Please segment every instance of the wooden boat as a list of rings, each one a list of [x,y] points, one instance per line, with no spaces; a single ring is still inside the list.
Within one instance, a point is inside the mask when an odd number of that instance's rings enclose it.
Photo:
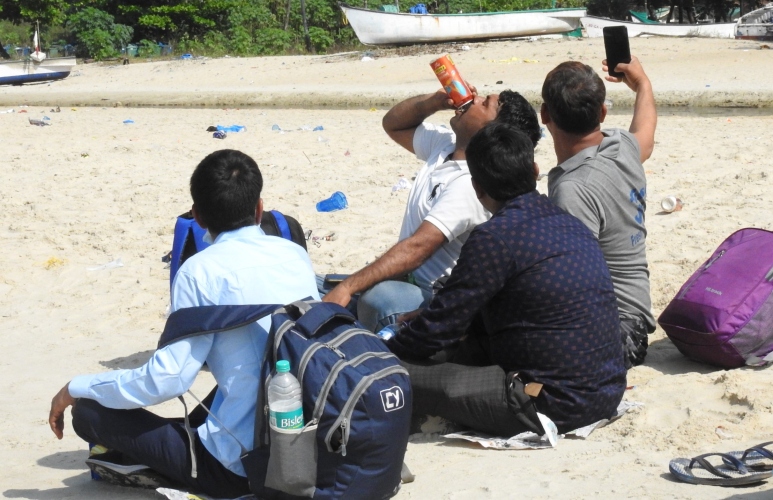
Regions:
[[[76,63],[76,57],[66,57],[48,58],[40,48],[38,29],[36,28],[33,39],[33,51],[27,58],[19,60],[8,60],[0,61],[0,85],[18,85],[28,83],[57,80],[67,77]]]
[[[623,26],[627,28],[629,37],[634,37],[646,35],[681,37],[734,38],[736,22],[720,23],[694,24],[662,23],[649,24],[636,23],[592,16],[585,16],[580,20],[585,29],[587,37],[603,37],[603,28],[609,26]]]
[[[767,5],[759,9],[753,11],[741,17],[738,21],[735,38],[740,39],[767,41],[773,41],[773,3],[768,3]]]
[[[364,44],[372,45],[389,44],[403,44],[450,41],[462,41],[566,33],[579,28],[579,20],[587,11],[583,8],[557,9],[459,14],[413,14],[376,11],[354,7],[341,3],[339,5],[358,38]]]

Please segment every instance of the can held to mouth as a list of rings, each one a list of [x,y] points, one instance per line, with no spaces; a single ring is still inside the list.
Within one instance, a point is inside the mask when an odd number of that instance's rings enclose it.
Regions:
[[[664,198],[661,202],[661,207],[665,212],[670,213],[681,210],[683,206],[682,200],[675,196],[671,195]]]
[[[430,65],[435,74],[446,92],[453,101],[455,107],[460,108],[471,102],[474,97],[469,87],[463,79],[449,55],[447,54],[431,61]]]

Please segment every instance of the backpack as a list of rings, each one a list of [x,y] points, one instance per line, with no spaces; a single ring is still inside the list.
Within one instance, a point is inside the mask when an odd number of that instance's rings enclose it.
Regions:
[[[177,272],[185,260],[196,253],[206,248],[210,245],[202,240],[207,231],[200,227],[190,211],[178,216],[175,224],[173,244],[170,265],[170,288]],[[292,217],[275,210],[263,212],[260,226],[266,235],[279,236],[296,243],[307,250],[306,241],[303,229],[299,222]]]
[[[179,310],[171,314],[159,341],[160,348],[182,338],[214,332],[224,332],[253,322],[273,311],[272,322],[261,367],[264,386],[257,399],[254,449],[244,454],[242,460],[252,492],[260,499],[330,499],[343,497],[379,500],[393,497],[399,489],[404,455],[406,451],[410,426],[412,393],[408,373],[379,337],[361,326],[350,312],[336,304],[308,300],[295,302],[283,307],[268,305],[226,306],[204,306]],[[268,425],[266,396],[272,370],[279,358],[290,361],[291,371],[301,383],[305,428],[292,432],[276,430]]]
[[[686,282],[658,318],[658,322],[681,353],[697,361],[727,368],[731,368],[762,363],[764,357],[773,351],[773,232],[752,228],[746,228],[735,232],[722,243],[711,256]]]

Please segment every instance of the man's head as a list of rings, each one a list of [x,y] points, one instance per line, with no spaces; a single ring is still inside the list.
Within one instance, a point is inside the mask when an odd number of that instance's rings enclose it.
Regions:
[[[576,135],[582,135],[590,133],[599,127],[604,118],[606,110],[604,103],[606,91],[603,81],[591,67],[579,62],[569,61],[560,64],[547,75],[542,88],[542,97],[544,102],[542,110],[544,122],[546,113],[552,123],[562,131]]]
[[[493,94],[485,97],[477,96],[469,106],[463,110],[457,110],[454,117],[449,121],[457,137],[457,147],[465,148],[473,136],[487,124],[495,120],[500,122],[512,124],[527,134],[535,147],[541,136],[541,132],[538,119],[535,111],[524,97],[518,93],[510,90],[506,90],[499,94]]]
[[[467,162],[476,191],[483,190],[488,197],[501,203],[536,189],[536,167],[534,163],[534,150],[532,142],[528,136],[515,125],[496,121],[487,125],[473,137],[466,151]]]
[[[221,150],[210,154],[201,161],[192,174],[190,181],[190,189],[193,202],[193,212],[199,222],[213,234],[217,234],[250,225],[255,225],[261,214],[260,197],[263,184],[262,175],[255,161],[244,153],[234,150]]]

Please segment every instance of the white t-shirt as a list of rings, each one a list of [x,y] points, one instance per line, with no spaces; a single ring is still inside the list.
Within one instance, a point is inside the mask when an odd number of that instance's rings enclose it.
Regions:
[[[413,273],[419,286],[429,289],[438,280],[442,283],[447,279],[456,263],[463,245],[472,230],[479,224],[489,219],[491,215],[479,202],[474,191],[466,161],[444,161],[455,149],[455,134],[446,127],[424,123],[416,129],[413,141],[416,157],[427,162],[420,170],[410,191],[399,238],[400,242],[415,233],[423,221],[431,223],[443,233],[448,241],[442,246],[422,265]]]

